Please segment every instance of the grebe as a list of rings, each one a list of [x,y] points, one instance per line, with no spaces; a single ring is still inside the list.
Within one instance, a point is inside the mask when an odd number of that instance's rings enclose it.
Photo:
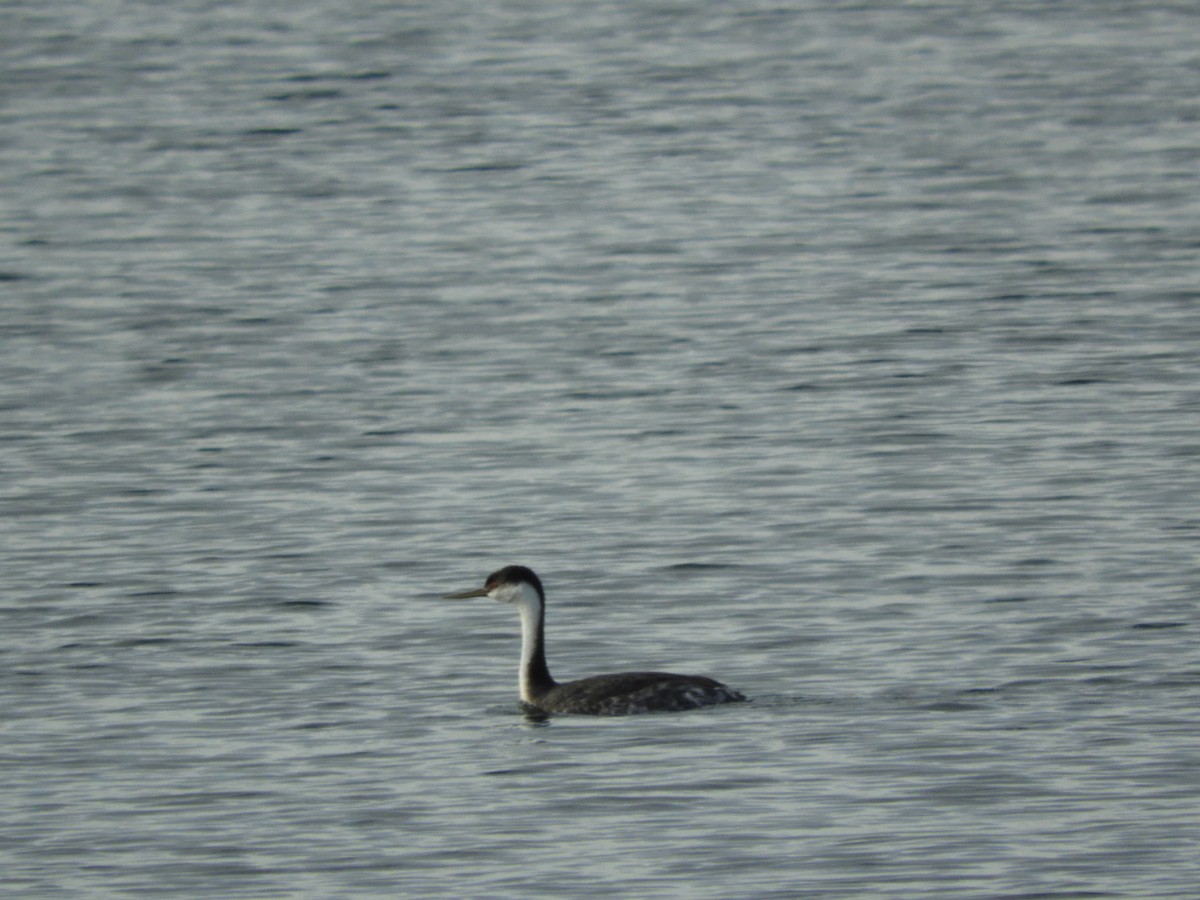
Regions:
[[[547,713],[575,713],[599,715],[616,715],[657,711],[675,711],[746,699],[741,693],[707,677],[654,672],[631,672],[601,675],[563,683],[554,681],[547,667],[544,642],[545,594],[540,578],[525,566],[511,565],[490,574],[482,588],[446,595],[444,599],[465,599],[485,596],[514,604],[520,613],[522,629],[522,652],[519,676],[520,699],[529,707]]]

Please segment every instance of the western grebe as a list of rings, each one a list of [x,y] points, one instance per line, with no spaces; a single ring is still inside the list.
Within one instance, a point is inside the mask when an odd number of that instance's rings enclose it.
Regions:
[[[655,672],[631,672],[600,675],[560,684],[553,679],[547,667],[544,641],[545,593],[539,577],[530,568],[511,564],[489,575],[482,588],[446,595],[444,599],[465,599],[485,596],[514,604],[519,611],[522,628],[522,651],[519,675],[520,698],[529,707],[548,713],[577,713],[599,715],[614,715],[659,711],[677,711],[720,703],[746,700],[741,693],[707,677]]]

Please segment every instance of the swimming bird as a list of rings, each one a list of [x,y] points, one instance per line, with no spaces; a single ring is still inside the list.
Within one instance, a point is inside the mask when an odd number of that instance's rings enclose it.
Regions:
[[[742,694],[711,678],[658,672],[631,672],[607,674],[561,683],[554,680],[547,666],[544,641],[545,593],[539,577],[528,567],[511,564],[488,575],[482,588],[446,595],[444,599],[465,599],[485,596],[516,605],[521,620],[522,645],[519,679],[520,698],[527,707],[546,713],[576,713],[598,715],[616,715],[657,711],[675,711],[746,699]]]

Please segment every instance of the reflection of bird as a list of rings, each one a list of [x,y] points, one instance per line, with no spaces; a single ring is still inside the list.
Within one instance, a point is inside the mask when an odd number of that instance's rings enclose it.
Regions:
[[[630,672],[600,675],[559,684],[552,677],[546,664],[544,639],[545,593],[538,576],[528,567],[512,565],[488,575],[484,587],[446,596],[446,599],[464,599],[484,596],[514,604],[519,611],[522,627],[522,652],[519,683],[521,699],[530,707],[548,713],[623,714],[657,711],[675,711],[746,699],[738,692],[708,677],[654,672]]]

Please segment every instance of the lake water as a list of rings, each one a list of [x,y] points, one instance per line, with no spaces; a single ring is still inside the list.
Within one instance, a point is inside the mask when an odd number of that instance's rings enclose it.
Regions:
[[[1200,882],[1200,291],[1200,7],[1184,2],[630,3],[97,2],[8,2],[0,10],[0,872],[5,897],[890,898],[1193,898]],[[534,566],[549,589],[549,663],[559,678],[646,667],[714,675],[755,701],[676,715],[527,722],[516,705],[517,618],[504,606],[438,602],[508,562]]]

